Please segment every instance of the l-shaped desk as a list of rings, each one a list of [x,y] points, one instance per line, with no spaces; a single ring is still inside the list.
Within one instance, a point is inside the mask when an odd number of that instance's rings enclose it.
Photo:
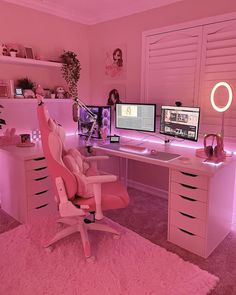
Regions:
[[[235,161],[232,157],[227,158],[225,162],[217,165],[205,164],[203,158],[199,158],[195,156],[195,151],[187,148],[180,148],[171,146],[159,145],[155,145],[158,151],[174,154],[179,154],[180,156],[168,161],[160,160],[158,155],[150,153],[151,146],[148,153],[144,154],[121,150],[118,144],[110,144],[101,146],[95,146],[95,151],[112,156],[118,157],[123,163],[124,172],[122,176],[127,180],[129,159],[169,168],[169,174],[168,211],[168,240],[206,259],[231,230],[234,196],[235,174]],[[145,141],[144,145],[148,147],[148,145]]]
[[[168,215],[168,239],[169,241],[205,258],[209,256],[210,254],[231,230],[234,196],[235,174],[235,162],[234,158],[229,158],[223,163],[217,166],[213,165],[204,164],[203,159],[195,157],[193,149],[181,148],[170,146],[160,145],[144,142],[145,146],[151,150],[154,146],[158,151],[182,155],[189,158],[189,161],[183,161],[184,158],[178,157],[168,161],[159,160],[151,153],[139,154],[120,150],[118,146],[113,144],[103,145],[98,145],[94,147],[95,152],[105,154],[116,157],[124,164],[124,178],[127,179],[128,163],[133,160],[168,168],[169,172]],[[2,205],[2,209],[21,222],[30,222],[31,218],[46,215],[50,212],[56,210],[56,205],[53,199],[53,194],[51,189],[50,178],[40,144],[30,148],[18,148],[13,146],[1,148],[0,153],[1,167],[4,172],[1,176],[0,183],[0,189]],[[73,138],[67,138],[67,147],[79,147],[80,143],[77,136]]]

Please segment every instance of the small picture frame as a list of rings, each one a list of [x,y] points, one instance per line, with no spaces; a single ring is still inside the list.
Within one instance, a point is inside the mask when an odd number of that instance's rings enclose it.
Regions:
[[[25,48],[25,54],[26,58],[31,59],[35,59],[34,53],[32,48],[26,47]]]
[[[15,88],[15,97],[19,97],[17,98],[21,97],[25,97],[23,95],[23,89],[21,88]]]

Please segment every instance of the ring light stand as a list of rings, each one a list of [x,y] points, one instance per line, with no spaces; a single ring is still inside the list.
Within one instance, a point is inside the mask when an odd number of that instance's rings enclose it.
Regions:
[[[211,92],[210,98],[212,107],[218,112],[222,112],[222,117],[221,130],[220,134],[210,134],[205,136],[204,141],[204,149],[207,157],[206,161],[208,162],[212,162],[217,163],[224,161],[226,154],[224,150],[224,117],[225,113],[229,108],[232,102],[233,95],[231,86],[226,82],[218,82],[213,88]],[[216,105],[215,100],[215,94],[216,90],[220,87],[224,87],[227,89],[228,93],[228,100],[225,106],[224,107],[220,107]],[[206,141],[208,137],[215,139],[216,139],[217,144],[214,148],[212,143],[212,146],[207,146]]]
[[[210,98],[212,106],[217,112],[221,112],[222,114],[222,119],[221,132],[221,136],[223,140],[224,138],[224,116],[225,111],[227,111],[230,106],[232,102],[233,95],[231,86],[226,82],[218,82],[213,88],[211,92],[211,94]],[[224,87],[227,89],[228,93],[228,99],[227,103],[224,107],[220,107],[215,104],[215,94],[216,90],[220,87]]]

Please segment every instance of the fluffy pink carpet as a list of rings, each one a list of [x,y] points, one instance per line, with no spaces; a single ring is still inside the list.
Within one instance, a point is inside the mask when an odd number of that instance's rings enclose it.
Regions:
[[[106,223],[113,224],[122,234],[120,240],[114,240],[109,233],[90,232],[90,240],[92,244],[92,250],[96,257],[95,263],[89,263],[85,261],[79,236],[77,234],[57,243],[53,253],[48,253],[41,247],[41,243],[50,237],[56,229],[53,221],[48,219],[38,225],[28,226],[22,225],[10,231],[0,235],[0,294],[9,295],[56,295],[129,295],[165,295],[187,295],[191,294],[198,295],[208,294],[216,285],[218,278],[209,273],[152,243],[133,232],[107,219]]]

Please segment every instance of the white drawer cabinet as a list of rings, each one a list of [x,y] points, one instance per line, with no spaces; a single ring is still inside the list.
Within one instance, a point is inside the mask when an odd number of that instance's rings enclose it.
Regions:
[[[207,259],[211,253],[230,231],[233,201],[233,195],[229,188],[233,187],[234,177],[234,169],[233,165],[222,166],[221,170],[217,173],[211,176],[202,175],[197,173],[194,173],[190,170],[185,170],[170,169],[169,182],[169,199],[168,222],[168,240],[173,243]],[[222,180],[224,178],[224,184]]]
[[[36,153],[31,156],[26,154],[31,148],[25,148],[25,153],[20,150],[20,156],[14,153],[10,153],[5,151],[0,150],[0,159],[6,169],[6,172],[0,181],[1,193],[1,208],[21,223],[29,223],[35,218],[47,216],[49,212],[57,212],[57,206],[55,202],[51,186],[51,182],[45,159],[42,155],[42,153]],[[17,154],[19,150],[15,147],[15,151]]]

